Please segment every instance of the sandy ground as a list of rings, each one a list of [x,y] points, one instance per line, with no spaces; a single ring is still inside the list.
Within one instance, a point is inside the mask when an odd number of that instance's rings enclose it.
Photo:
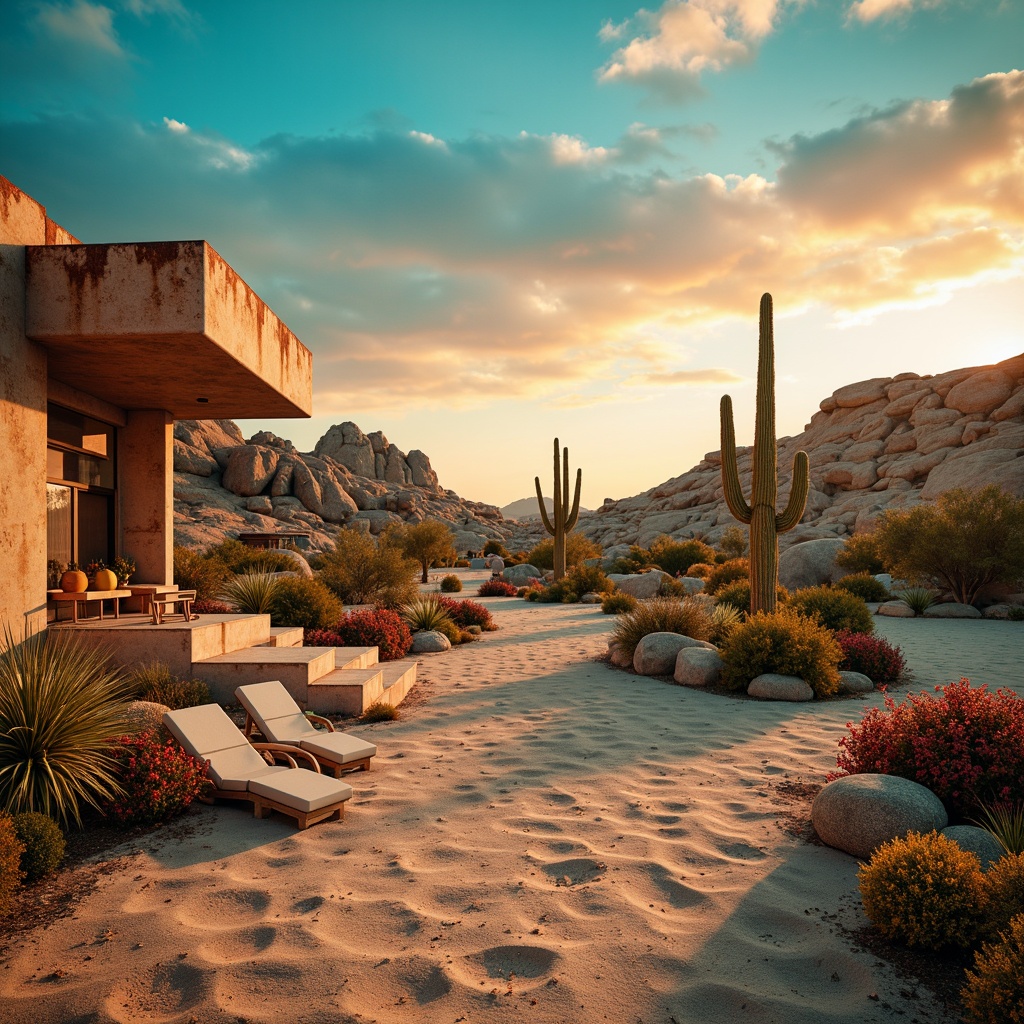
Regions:
[[[633,1024],[689,1024],[693,1022],[950,1022],[923,988],[915,988],[849,940],[847,929],[861,927],[855,859],[796,837],[793,825],[807,810],[792,797],[833,767],[846,722],[882,698],[794,705],[730,699],[626,674],[598,662],[613,620],[591,606],[536,605],[513,599],[486,599],[502,629],[450,653],[421,657],[420,682],[399,722],[356,728],[380,746],[371,772],[348,776],[355,790],[344,822],[322,823],[299,833],[288,819],[254,820],[240,805],[196,806],[185,822],[120,849],[121,863],[69,917],[24,936],[0,964],[0,1022],[450,1022],[617,1022]],[[921,689],[966,675],[992,686],[1020,684],[1024,624],[878,619],[880,631],[903,647]]]

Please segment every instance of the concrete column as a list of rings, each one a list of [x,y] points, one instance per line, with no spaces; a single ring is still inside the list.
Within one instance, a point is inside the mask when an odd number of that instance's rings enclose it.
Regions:
[[[134,580],[150,583],[171,583],[173,578],[173,421],[170,414],[161,410],[128,411],[126,425],[118,431],[118,497],[120,526],[117,553],[131,555],[138,564]]]

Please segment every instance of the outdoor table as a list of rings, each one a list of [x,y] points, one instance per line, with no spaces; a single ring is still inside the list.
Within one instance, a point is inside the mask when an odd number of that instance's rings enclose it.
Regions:
[[[132,592],[126,589],[106,590],[108,591],[88,590],[80,592],[48,591],[49,597],[56,603],[58,618],[54,621],[59,621],[59,607],[61,603],[70,603],[72,613],[71,622],[76,624],[79,620],[78,609],[80,603],[85,603],[87,612],[88,602],[94,601],[99,602],[99,620],[103,620],[104,616],[103,602],[109,599],[113,601],[114,617],[119,619],[119,602],[121,598],[130,597]]]
[[[133,598],[140,597],[140,611],[144,614],[151,614],[152,601],[154,597],[161,597],[174,594],[179,589],[177,584],[141,584],[126,584]]]

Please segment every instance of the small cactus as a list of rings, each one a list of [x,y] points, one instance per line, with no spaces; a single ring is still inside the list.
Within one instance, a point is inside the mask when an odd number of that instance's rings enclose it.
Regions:
[[[536,492],[541,516],[545,529],[554,538],[553,561],[554,580],[559,580],[566,575],[566,536],[577,524],[580,500],[582,469],[577,469],[574,499],[570,511],[568,498],[569,484],[568,449],[563,449],[562,465],[560,466],[559,440],[554,438],[554,474],[553,523],[546,510],[539,477],[535,477]]]
[[[794,457],[789,501],[783,513],[775,512],[778,484],[775,424],[774,365],[772,296],[765,292],[760,302],[759,348],[751,501],[748,505],[743,495],[738,473],[731,397],[724,395],[721,400],[722,474],[725,499],[732,515],[741,522],[750,526],[749,553],[751,592],[750,613],[775,611],[778,577],[778,534],[786,532],[798,524],[803,514],[809,487],[809,466],[807,454],[800,450]]]

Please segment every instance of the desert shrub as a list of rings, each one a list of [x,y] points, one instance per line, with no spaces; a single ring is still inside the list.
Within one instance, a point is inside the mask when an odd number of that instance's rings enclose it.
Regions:
[[[935,603],[937,596],[935,592],[925,587],[908,587],[896,592],[895,596],[919,615]]]
[[[447,637],[452,646],[456,646],[462,643],[463,630],[448,618],[443,618],[435,627],[435,631]]]
[[[20,865],[25,849],[24,844],[19,840],[10,815],[0,809],[0,920],[9,913],[12,900],[20,885],[23,875]]]
[[[513,557],[511,554],[499,540],[492,539],[487,541],[483,548],[483,556],[485,557],[495,553],[504,560],[508,560]]]
[[[193,602],[192,608],[195,614],[230,614],[232,611],[231,607],[222,601],[213,599],[198,599]]]
[[[440,582],[440,591],[443,593],[457,593],[463,591],[462,583],[459,577],[453,574],[448,574],[443,577]]]
[[[749,580],[749,560],[745,558],[735,558],[715,566],[705,579],[704,593],[715,594],[724,587],[741,580]]]
[[[450,565],[456,560],[457,556],[454,546],[454,535],[450,527],[440,520],[428,519],[413,525],[406,525],[392,532],[392,538],[402,549],[406,557],[418,563],[421,573],[421,582],[427,584],[429,576],[429,571],[432,566]]]
[[[291,576],[278,579],[270,611],[272,627],[301,627],[306,629],[329,628],[343,613],[343,604],[324,583],[315,578]]]
[[[230,576],[224,585],[220,595],[237,607],[240,612],[251,614],[268,614],[272,610],[277,591],[282,581],[271,573],[253,572]]]
[[[1008,610],[1008,621],[1024,621],[1024,606],[1018,605],[1011,605]]]
[[[702,563],[698,562],[690,565],[687,571],[686,575],[692,577],[706,580],[710,574],[714,571],[716,565],[709,563]]]
[[[905,659],[900,648],[892,646],[885,638],[844,630],[836,631],[836,639],[842,649],[843,656],[839,666],[840,671],[851,671],[861,673],[877,684],[898,682],[905,670]]]
[[[474,626],[478,626],[484,631],[494,631],[498,628],[489,609],[476,601],[441,597],[439,601],[451,620],[464,629]]]
[[[877,534],[873,533],[857,533],[847,539],[842,549],[837,553],[835,561],[837,566],[852,573],[866,573],[872,576],[886,571],[879,548]]]
[[[577,603],[585,593],[604,593],[614,589],[614,585],[599,567],[578,564],[569,568],[565,576],[561,579],[552,583],[538,592],[537,600],[546,603]]]
[[[982,875],[978,857],[939,832],[924,835],[914,832],[884,844],[875,851],[869,862],[859,869],[859,886],[866,916],[883,935],[915,947],[931,949],[950,946],[969,948],[976,939],[981,920],[980,909],[983,898]]]
[[[712,629],[711,616],[704,603],[692,599],[654,598],[640,602],[635,609],[622,615],[612,631],[610,638],[622,652],[632,658],[637,645],[644,636],[657,632],[672,632],[699,640],[708,640]]]
[[[59,825],[51,817],[35,812],[24,812],[13,816],[12,823],[18,839],[24,846],[24,851],[21,856],[20,867],[26,881],[31,882],[50,874],[57,868],[63,859],[66,847],[65,836]]]
[[[345,529],[339,532],[333,548],[323,553],[320,558],[320,580],[346,604],[374,603],[387,608],[401,607],[416,596],[417,588],[414,577],[417,567],[414,561],[406,557],[401,548],[387,543],[377,545],[371,537],[358,531]]]
[[[599,545],[575,531],[569,533],[566,538],[566,564],[567,568],[593,558],[600,558],[602,549]],[[528,563],[542,570],[553,570],[554,539],[549,537],[542,541],[529,551],[527,558]]]
[[[233,574],[260,573],[270,573],[293,570],[296,566],[290,557],[276,550],[252,547],[237,539],[227,538],[223,542],[208,549],[204,557],[221,561]]]
[[[512,597],[517,596],[518,587],[504,580],[487,580],[478,587],[478,596],[493,596]]]
[[[979,816],[976,824],[984,828],[992,834],[1006,853],[1011,855],[1024,854],[1024,803],[1006,803],[992,805],[982,804],[979,809]]]
[[[838,691],[840,679],[837,667],[843,654],[831,631],[813,619],[807,618],[788,606],[784,606],[772,612],[759,611],[732,629],[721,650],[724,664],[722,680],[727,689],[745,690],[752,679],[766,672],[799,677],[809,684],[817,697],[830,696]]]
[[[974,968],[966,973],[966,984],[961,993],[968,1020],[974,1024],[1020,1024],[1024,1019],[1024,948],[1024,913],[1012,919],[1007,929],[998,942],[984,945],[975,955]]]
[[[874,631],[874,620],[864,601],[848,591],[828,586],[816,586],[801,589],[792,593],[788,602],[789,606],[804,615],[815,618],[824,626],[834,632],[841,630],[869,634]]]
[[[986,937],[994,939],[1009,927],[1010,922],[1014,917],[1024,914],[1024,853],[1005,855],[990,866],[983,876],[983,884],[985,917],[983,931]]]
[[[114,752],[122,794],[108,802],[104,808],[107,815],[120,824],[148,824],[166,821],[184,812],[205,786],[205,761],[193,757],[172,741],[164,742],[150,732],[136,737],[122,737]]]
[[[16,644],[6,626],[0,654],[0,808],[13,812],[38,811],[62,821],[80,821],[80,804],[98,805],[99,800],[116,791],[115,767],[108,750],[108,738],[119,734],[125,722],[129,691],[122,672],[108,664],[106,653],[84,645],[72,630],[39,632]]]
[[[717,646],[721,646],[725,642],[732,631],[743,619],[743,612],[729,603],[720,603],[710,608],[712,628],[709,640]]]
[[[1008,689],[989,693],[986,686],[974,687],[967,678],[935,689],[942,694],[938,698],[927,693],[911,694],[899,705],[887,694],[883,707],[869,710],[858,725],[849,725],[849,734],[839,740],[838,768],[847,774],[873,773],[897,775],[925,785],[941,799],[954,817],[969,817],[982,803],[1014,802],[1024,797],[1024,700]]]
[[[305,643],[309,646],[340,646],[362,647],[377,646],[379,661],[395,660],[406,656],[412,644],[412,636],[407,624],[399,614],[389,609],[378,608],[371,610],[352,611],[341,617],[331,631],[314,630],[307,631]]]
[[[397,720],[400,716],[399,709],[393,704],[386,702],[376,702],[367,708],[360,717],[361,722],[368,723]]]
[[[212,702],[207,683],[198,679],[181,679],[172,673],[167,665],[159,662],[153,662],[138,667],[128,676],[128,683],[136,699],[167,705],[172,711],[202,705]]]
[[[708,545],[698,540],[676,541],[666,535],[661,535],[649,546],[650,561],[673,577],[678,571],[685,575],[692,564],[705,563],[714,560],[715,550]]]
[[[604,594],[601,604],[601,609],[604,614],[619,614],[631,611],[637,607],[638,601],[635,597],[630,594],[623,592],[613,592]]]
[[[231,572],[223,562],[216,558],[209,558],[188,547],[176,545],[173,550],[173,582],[178,584],[179,588],[195,590],[197,600],[217,600]]]
[[[874,535],[883,560],[893,574],[908,580],[920,580],[940,590],[949,590],[958,602],[972,604],[984,587],[997,583],[1014,585],[1024,577],[1024,501],[994,485],[977,490],[958,488],[945,492],[933,503],[922,503],[910,509],[886,511],[881,517]]]
[[[747,553],[748,545],[748,532],[738,526],[730,526],[723,533],[718,543],[718,550],[728,559],[741,558]]]
[[[470,562],[466,559],[457,559],[454,563],[454,567],[459,568],[470,568]]]
[[[866,602],[883,602],[889,599],[889,592],[886,585],[869,573],[863,572],[843,577],[833,585],[837,588],[847,591]]]
[[[458,630],[444,607],[435,595],[424,595],[409,603],[403,611],[403,617],[413,633],[420,631],[439,631],[448,635],[447,628]]]
[[[750,610],[751,589],[749,580],[740,580],[719,589],[713,596],[719,605],[729,605],[745,613]],[[776,598],[778,606],[789,601],[790,592],[780,584],[776,588]]]

